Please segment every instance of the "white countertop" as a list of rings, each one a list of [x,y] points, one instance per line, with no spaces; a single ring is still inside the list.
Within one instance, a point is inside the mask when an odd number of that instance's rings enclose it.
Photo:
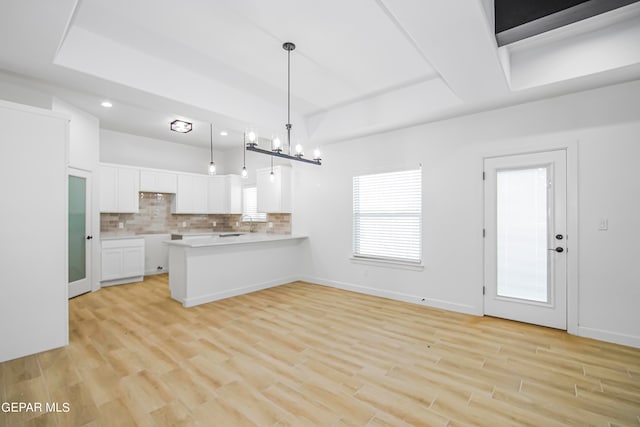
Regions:
[[[302,239],[308,238],[307,236],[297,235],[267,234],[265,233],[247,233],[239,236],[221,237],[217,235],[204,235],[201,237],[191,237],[185,240],[174,240],[163,242],[171,246],[186,247],[191,248],[217,246],[258,243]]]
[[[135,235],[131,234],[133,235],[109,235],[105,236],[101,235],[100,238],[101,241],[112,240],[136,239],[143,239],[145,235]]]

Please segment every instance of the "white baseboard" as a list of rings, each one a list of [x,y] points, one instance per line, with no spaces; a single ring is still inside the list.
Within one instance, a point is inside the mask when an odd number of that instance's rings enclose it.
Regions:
[[[350,283],[312,277],[303,277],[299,280],[307,282],[336,288],[365,294],[431,307],[445,310],[478,316],[482,316],[481,308],[475,307],[471,305],[461,304],[448,301],[430,298],[424,298],[420,296],[378,289]]]
[[[101,287],[111,286],[116,285],[141,282],[144,280],[144,276],[135,276],[137,277],[132,277],[121,279],[102,281],[101,283]]]
[[[221,292],[214,293],[191,298],[186,298],[183,302],[183,307],[191,307],[227,298],[241,295],[290,283],[298,280],[298,277],[288,277],[237,288]]]
[[[598,329],[580,326],[579,325],[577,335],[580,336],[594,339],[623,345],[638,348],[640,348],[640,336],[636,336],[624,334]]]

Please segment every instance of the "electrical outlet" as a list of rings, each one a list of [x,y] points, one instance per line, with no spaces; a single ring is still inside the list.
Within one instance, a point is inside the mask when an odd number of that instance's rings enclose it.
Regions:
[[[238,227],[239,226],[239,222],[235,222],[235,226]]]
[[[608,219],[606,218],[601,218],[599,224],[598,230],[603,231],[607,231],[608,229]]]
[[[119,222],[118,224],[118,228],[121,229],[125,228],[124,227],[124,223],[123,222]]]
[[[273,222],[268,222],[268,228],[273,228]]]
[[[187,225],[186,221],[183,221],[182,223],[182,227],[185,228]]]
[[[213,221],[213,227],[216,227],[217,226],[217,222],[215,221]]]

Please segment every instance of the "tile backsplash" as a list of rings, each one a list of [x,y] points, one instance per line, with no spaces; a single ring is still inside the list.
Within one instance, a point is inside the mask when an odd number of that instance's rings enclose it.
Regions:
[[[250,222],[240,222],[240,214],[215,214],[207,215],[171,214],[171,194],[142,192],[139,197],[139,213],[101,213],[101,233],[112,235],[202,232],[217,231],[240,231],[249,232]],[[253,225],[254,229],[258,232],[278,234],[291,234],[291,214],[278,213],[280,214],[268,214],[267,222],[258,222]],[[272,228],[268,227],[268,223],[272,223]],[[123,224],[123,228],[119,228],[119,224]]]

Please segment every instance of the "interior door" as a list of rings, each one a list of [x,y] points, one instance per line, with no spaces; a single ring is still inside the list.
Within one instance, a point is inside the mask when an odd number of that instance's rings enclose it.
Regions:
[[[562,150],[491,158],[484,160],[485,184],[485,283],[484,312],[489,315],[566,330],[567,302],[566,292],[568,240],[566,234],[566,152]]]
[[[68,179],[68,268],[69,298],[91,291],[91,252],[92,247],[91,222],[91,176],[88,172],[70,169]]]

